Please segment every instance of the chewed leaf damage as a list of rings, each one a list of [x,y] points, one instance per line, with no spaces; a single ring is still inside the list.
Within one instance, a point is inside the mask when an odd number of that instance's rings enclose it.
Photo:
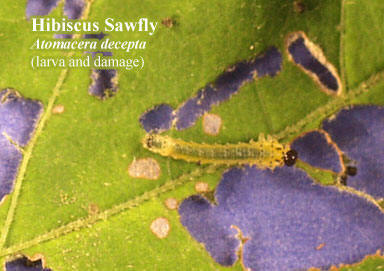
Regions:
[[[0,201],[7,194],[11,192],[18,168],[22,158],[22,148],[27,145],[35,129],[38,120],[42,111],[42,104],[39,102],[23,98],[17,91],[10,89],[5,89],[0,92]]]
[[[53,11],[53,9],[57,7],[59,0],[28,0],[26,8],[26,16],[28,19],[32,16],[43,16],[47,15]],[[83,12],[86,5],[85,0],[66,0],[64,6],[64,14],[70,19],[77,19],[81,18]]]
[[[0,199],[3,199],[5,195],[9,194],[12,190],[14,181],[16,177],[18,168],[21,162],[22,158],[22,154],[4,135],[0,135]]]
[[[179,108],[173,111],[174,119],[173,124],[179,131],[190,127],[195,123],[198,118],[202,116],[212,108],[212,106],[217,105],[231,98],[232,95],[236,93],[242,85],[255,79],[269,75],[270,76],[274,76],[280,71],[282,58],[280,53],[274,46],[266,51],[263,55],[257,57],[249,61],[243,61],[236,64],[220,75],[214,83],[209,85],[198,91],[196,95],[189,99],[179,106]],[[153,123],[146,123],[144,127],[147,132],[155,131],[160,129],[159,126],[168,126],[161,123],[155,122]],[[146,114],[154,114],[150,111],[146,111],[141,117],[140,120],[146,119]],[[153,119],[163,119],[160,116]]]
[[[92,81],[89,87],[89,94],[98,98],[102,100],[109,98],[115,95],[118,90],[118,81],[117,70],[113,69],[92,69],[91,77]],[[102,32],[94,34],[85,34],[83,37],[86,39],[96,39],[101,40],[107,35]],[[86,53],[90,53],[94,59],[98,54],[105,56],[111,56],[114,54],[111,52],[96,51],[94,52],[84,52]]]
[[[174,116],[172,107],[166,104],[160,104],[162,105],[158,105],[144,113],[140,118],[140,122],[145,130],[148,132],[155,132],[157,133],[162,132],[168,130],[172,127],[173,119],[174,121]]]
[[[65,2],[64,9],[64,13],[68,18],[73,20],[81,18],[85,7],[86,6],[85,1],[86,0],[66,0]]]
[[[48,15],[53,9],[57,7],[59,0],[28,0],[26,8],[26,16],[28,19],[32,16],[41,16]]]
[[[46,268],[44,267],[44,263],[42,258],[32,259],[30,259],[24,256],[20,256],[12,260],[7,261],[5,264],[5,271],[52,271],[52,269]]]
[[[318,168],[330,170],[334,172],[339,173],[343,171],[344,167],[343,162],[341,158],[341,154],[337,147],[331,140],[329,136],[326,132],[319,130],[315,131],[311,131],[300,136],[293,141],[291,145],[300,155],[300,160],[305,162],[313,166]]]
[[[334,117],[323,121],[322,127],[327,132],[343,153],[345,157],[346,169],[347,185],[359,190],[367,193],[379,199],[384,197],[384,126],[384,107],[371,105],[362,105],[345,108]]]
[[[108,98],[114,96],[118,89],[117,83],[118,81],[117,71],[115,70],[93,69],[92,68],[92,72],[91,76],[92,82],[89,88],[89,94],[103,100]]]
[[[215,261],[226,266],[233,265],[238,259],[238,252],[241,246],[243,265],[251,270],[281,271],[283,265],[285,271],[296,270],[306,270],[312,267],[317,267],[326,270],[333,265],[354,263],[384,247],[384,214],[373,202],[333,187],[324,187],[313,182],[304,171],[294,167],[277,168],[273,171],[246,166],[244,169],[232,168],[225,173],[215,192],[216,204],[212,204],[202,196],[192,196],[183,201],[179,208],[181,222],[195,239],[203,244]],[[236,228],[240,230],[247,241],[241,245],[238,238]]]
[[[342,90],[342,84],[336,69],[332,64],[328,62],[322,51],[318,46],[308,39],[304,32],[298,31],[300,32],[295,32],[288,35],[286,41],[286,48],[289,59],[296,64],[318,84],[322,90],[328,94],[339,95]]]
[[[86,39],[93,39],[102,40],[107,34],[100,32],[101,33],[91,34],[87,34],[83,35],[83,38]],[[100,54],[104,56],[111,56],[114,54],[111,52],[97,51],[93,51],[91,52],[87,51],[84,53],[89,53],[91,54],[93,58],[98,54]]]

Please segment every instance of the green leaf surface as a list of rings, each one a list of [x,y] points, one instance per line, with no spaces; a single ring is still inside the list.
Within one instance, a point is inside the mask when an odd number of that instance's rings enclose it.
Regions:
[[[179,202],[195,192],[194,184],[199,181],[207,182],[212,189],[218,184],[223,168],[205,167],[158,156],[142,148],[141,138],[146,134],[138,122],[142,113],[157,104],[168,103],[175,108],[207,84],[214,81],[225,69],[236,62],[254,57],[273,44],[283,54],[283,68],[275,78],[263,78],[245,85],[229,100],[213,108],[212,112],[221,116],[223,124],[220,134],[214,137],[204,134],[201,119],[192,127],[183,131],[171,131],[167,133],[180,138],[201,142],[235,143],[257,138],[259,133],[271,134],[286,142],[303,132],[317,127],[323,118],[350,104],[384,104],[384,29],[384,4],[383,0],[303,1],[305,8],[304,13],[295,13],[293,1],[265,0],[160,1],[150,0],[115,1],[95,0],[90,7],[89,20],[102,21],[108,17],[127,21],[145,17],[159,22],[159,29],[153,36],[123,32],[111,33],[108,37],[113,40],[147,40],[147,50],[130,52],[129,56],[142,56],[146,61],[143,71],[119,71],[119,91],[115,97],[101,101],[89,95],[90,71],[86,69],[30,69],[30,58],[38,52],[29,49],[37,37],[50,38],[51,34],[33,33],[30,21],[25,20],[26,2],[3,0],[0,12],[0,88],[16,88],[23,96],[42,101],[45,109],[40,126],[27,148],[14,191],[0,206],[0,223],[5,243],[0,251],[3,261],[17,254],[43,254],[48,268],[59,270],[242,270],[240,262],[228,269],[215,263],[203,246],[194,240],[180,223],[177,211],[167,209],[163,202],[168,198],[176,198]],[[339,97],[327,96],[313,81],[288,59],[285,49],[285,37],[289,32],[304,31],[311,40],[321,47],[328,60],[336,67],[343,82],[343,94]],[[134,158],[152,157],[160,163],[161,175],[158,180],[131,178],[127,170]],[[159,239],[150,230],[151,222],[158,217],[169,219],[171,229],[167,238]],[[384,260],[380,257],[342,270],[374,270],[384,265]],[[66,112],[59,115],[51,114],[52,105],[63,104]],[[174,18],[176,24],[170,29],[160,23],[166,17]],[[60,56],[63,52],[51,51],[40,55]],[[61,16],[61,5],[50,16]],[[115,51],[115,56],[127,57],[127,53]],[[96,206],[97,212],[89,212],[90,206]]]

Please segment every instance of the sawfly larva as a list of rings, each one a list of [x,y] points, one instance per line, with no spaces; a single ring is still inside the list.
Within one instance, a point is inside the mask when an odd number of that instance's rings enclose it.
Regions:
[[[155,134],[147,134],[143,139],[142,143],[145,148],[153,152],[164,156],[168,156],[177,159],[181,159],[190,162],[195,162],[203,164],[232,165],[245,165],[243,164],[255,165],[262,169],[267,168],[274,169],[275,167],[284,165],[293,166],[297,158],[297,152],[294,150],[290,150],[288,145],[283,145],[271,137],[265,139],[263,135],[259,135],[259,140],[255,142],[252,140],[248,143],[226,144],[211,144],[188,142],[166,136]]]

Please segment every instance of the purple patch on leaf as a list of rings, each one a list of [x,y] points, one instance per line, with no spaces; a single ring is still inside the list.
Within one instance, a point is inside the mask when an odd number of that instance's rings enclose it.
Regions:
[[[9,194],[12,190],[14,181],[16,177],[18,168],[22,158],[22,153],[4,136],[0,134],[0,200],[4,198],[5,195]]]
[[[259,56],[254,59],[250,61],[246,61],[240,62],[236,64],[221,75],[217,78],[214,84],[214,88],[218,91],[223,93],[216,98],[226,100],[235,92],[241,87],[241,85],[252,80],[257,77],[260,78],[267,75],[271,76],[275,76],[279,72],[281,68],[281,64],[282,60],[280,53],[274,46],[266,51],[263,55]],[[220,102],[223,100],[217,100]]]
[[[217,104],[229,98],[235,91],[229,88],[221,92],[218,91],[211,86],[207,86],[203,89],[199,90],[196,96],[186,101],[179,109],[175,111],[176,127],[178,130],[182,130],[192,126],[200,116],[211,109],[212,105]]]
[[[41,259],[34,261],[29,260],[28,258],[23,256],[24,257],[17,258],[13,260],[6,262],[5,269],[5,271],[52,271],[52,270],[48,268],[44,268]]]
[[[56,39],[72,39],[73,35],[71,34],[55,34],[54,37]]]
[[[242,85],[255,79],[265,76],[275,76],[281,69],[282,58],[280,52],[274,47],[272,47],[263,54],[250,61],[243,61],[230,68],[217,78],[215,82],[198,91],[196,96],[189,99],[173,112],[176,121],[175,125],[178,130],[186,129],[192,126],[196,121],[200,117],[210,110],[213,106],[229,99],[232,95],[236,93]],[[164,116],[158,116],[156,119],[168,121],[170,117]],[[148,130],[156,129],[156,126],[150,127],[148,125]],[[165,127],[169,124],[165,123],[160,125]],[[155,114],[161,114],[161,112],[152,112]],[[159,127],[159,122],[155,124]]]
[[[324,65],[316,58],[306,46],[305,42],[303,37],[299,37],[288,46],[288,51],[292,57],[295,62],[300,65],[305,69],[314,74],[315,74],[319,81],[329,90],[336,92],[340,89],[340,87],[336,78],[328,68]]]
[[[83,0],[66,0],[65,3],[64,9],[64,13],[68,18],[73,20],[81,18],[83,11],[85,7],[85,1]]]
[[[295,139],[291,145],[291,148],[297,151],[301,160],[315,167],[331,170],[339,174],[342,170],[342,162],[335,146],[328,142],[325,133],[317,131],[313,131],[307,133],[302,136]]]
[[[274,76],[280,71],[282,59],[280,52],[273,46],[262,55],[250,61],[244,61],[235,65],[219,76],[212,86],[208,85],[204,88],[198,91],[197,95],[188,100],[175,112],[176,128],[179,130],[185,129],[191,127],[196,121],[200,117],[214,106],[228,99],[239,90],[242,85],[258,77],[259,78],[267,75]]]
[[[112,52],[108,52],[96,51],[91,52],[89,51],[84,52],[87,54],[91,54],[92,58],[94,58],[98,56],[98,54],[100,54],[104,57],[111,56],[114,54]]]
[[[111,97],[118,91],[117,84],[117,70],[111,69],[107,70],[101,69],[93,69],[91,77],[93,82],[89,88],[89,93],[94,96],[104,99]],[[97,34],[85,34],[83,37],[86,39],[96,39],[101,40],[107,35],[101,32]],[[114,54],[111,52],[105,52],[99,51],[91,52],[87,51],[84,53],[90,53],[94,59],[99,53],[103,56],[111,56]]]
[[[101,40],[106,36],[108,35],[102,32],[99,33],[95,34],[87,34],[83,35],[83,38],[86,39],[96,39]]]
[[[86,34],[82,37],[85,39],[95,39],[102,40],[107,34],[101,32],[97,34]],[[84,53],[90,53],[92,56],[93,59],[97,54],[101,54],[103,56],[111,56],[114,54],[111,52],[96,51],[92,52],[87,51]]]
[[[333,265],[354,263],[384,247],[384,215],[378,207],[365,199],[349,193],[339,191],[333,187],[324,187],[314,183],[305,172],[297,168],[291,167],[278,168],[273,171],[259,169],[255,167],[232,168],[224,174],[215,194],[217,204],[213,205],[201,196],[192,196],[183,201],[179,208],[182,223],[196,240],[204,244],[211,256],[219,263],[227,266],[235,263],[240,242],[236,237],[236,231],[231,226],[236,226],[241,230],[242,236],[248,239],[243,246],[243,264],[252,270],[280,270],[283,265],[285,270],[306,270],[311,267],[316,267],[326,269]]]
[[[171,128],[174,117],[173,112],[173,108],[170,106],[166,104],[162,104],[156,106],[143,114],[140,118],[140,122],[147,133],[148,132],[160,132],[168,130]]]
[[[9,89],[5,89],[0,92],[0,129],[1,133],[5,132],[11,139],[21,146],[25,146],[28,142],[34,129],[38,119],[42,110],[42,106],[40,102],[35,101],[23,98],[16,91]]]
[[[106,99],[113,96],[117,91],[118,90],[117,83],[117,71],[115,70],[96,69],[92,69],[92,76],[91,74],[92,83],[89,88],[89,94],[93,96],[97,97],[101,99]]]
[[[7,194],[11,192],[18,168],[22,158],[22,154],[13,143],[23,147],[28,143],[34,130],[42,110],[42,105],[38,102],[22,98],[16,91],[9,89],[5,89],[0,92],[0,200]]]
[[[348,176],[347,185],[370,194],[375,197],[380,198],[384,197],[384,108],[377,106],[365,106],[354,106],[340,111],[335,118],[323,121],[323,129],[329,133],[332,139],[348,158],[352,160],[351,165],[357,167],[357,174],[354,176]]]
[[[60,0],[28,0],[26,8],[26,16],[28,19],[32,16],[43,16],[48,14],[58,5],[59,1]]]

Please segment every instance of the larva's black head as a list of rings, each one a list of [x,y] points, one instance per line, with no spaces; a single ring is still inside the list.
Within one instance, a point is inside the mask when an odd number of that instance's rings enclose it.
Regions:
[[[145,139],[145,146],[148,148],[152,148],[153,144],[153,135],[149,134],[148,134]]]
[[[163,148],[164,144],[164,143],[166,140],[164,136],[162,136],[155,134],[147,134],[143,139],[142,143],[144,147],[152,151],[155,149],[159,149]]]
[[[298,157],[298,153],[294,150],[290,149],[292,150],[289,150],[289,151],[285,153],[284,158],[284,162],[286,166],[293,166],[295,163]]]

